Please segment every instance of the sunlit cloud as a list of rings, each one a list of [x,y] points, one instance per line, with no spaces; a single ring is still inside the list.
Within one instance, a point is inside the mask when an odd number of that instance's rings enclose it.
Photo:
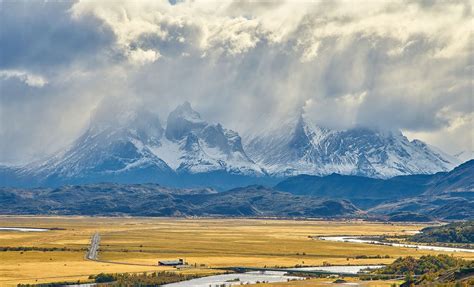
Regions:
[[[170,110],[187,99],[206,118],[235,130],[243,135],[263,129],[304,111],[315,124],[340,129],[362,126],[402,130],[412,137],[418,137],[453,153],[463,149],[472,149],[472,128],[467,120],[473,111],[472,90],[472,1],[365,1],[356,3],[352,1],[180,1],[173,5],[166,1],[123,1],[27,2],[5,2],[0,10],[2,56],[0,62],[2,89],[2,98],[2,113],[16,122],[15,126],[0,125],[2,148],[12,161],[52,152],[70,142],[87,126],[94,112],[108,109],[97,108],[112,101],[135,102],[156,114],[164,121]],[[61,122],[62,127],[53,131],[46,125]],[[26,108],[31,112],[28,118],[18,118]],[[442,135],[447,133],[455,135],[447,142]],[[12,78],[24,83],[23,88],[13,83]],[[42,136],[44,129],[52,133],[48,137]],[[30,97],[36,92],[42,97]]]

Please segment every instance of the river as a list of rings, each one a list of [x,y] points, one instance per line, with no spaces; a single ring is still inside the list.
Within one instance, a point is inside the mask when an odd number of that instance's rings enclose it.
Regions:
[[[373,240],[363,239],[363,237],[349,236],[330,236],[328,237],[319,237],[320,240],[323,240],[339,242],[349,242],[354,243],[371,244],[391,246],[395,247],[414,248],[422,250],[427,250],[447,252],[467,252],[474,253],[474,249],[462,248],[446,247],[427,245],[406,244],[402,243],[390,243]]]
[[[250,284],[254,284],[257,282],[263,282],[263,281],[272,283],[279,282],[286,282],[289,280],[302,280],[303,278],[295,276],[286,276],[285,272],[271,271],[259,272],[261,271],[253,271],[251,272],[241,273],[225,274],[210,276],[199,278],[168,284],[162,285],[168,287],[202,287],[229,286]]]
[[[253,272],[226,274],[204,277],[196,279],[163,285],[167,287],[206,287],[213,286],[211,287],[220,286],[229,286],[250,284],[254,284],[258,281],[273,282],[286,282],[289,280],[302,280],[302,277],[285,275],[286,271],[251,271]],[[290,268],[285,268],[285,270],[306,271],[322,271],[338,273],[343,273],[356,274],[365,269],[374,269],[384,267],[381,265],[347,265],[345,266],[326,266],[312,267]]]
[[[383,265],[347,265],[343,266],[333,266],[311,267],[289,268],[286,270],[305,271],[324,271],[337,273],[356,274],[357,274],[364,271],[362,270],[369,269],[378,269],[384,267]]]
[[[44,232],[49,231],[49,229],[39,228],[35,228],[17,227],[0,227],[0,231],[11,231],[28,232]]]

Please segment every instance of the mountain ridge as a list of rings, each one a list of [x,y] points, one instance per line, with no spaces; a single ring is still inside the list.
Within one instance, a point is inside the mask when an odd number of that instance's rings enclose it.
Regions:
[[[382,131],[374,129],[360,127],[344,130],[333,130],[312,124],[301,114],[297,119],[285,122],[278,128],[260,135],[254,134],[248,137],[245,147],[249,155],[259,164],[266,167],[269,173],[290,176],[299,174],[324,175],[335,173],[347,175],[359,175],[377,178],[387,178],[400,175],[413,174],[429,174],[452,169],[458,164],[458,160],[418,140],[409,141],[400,131]]]
[[[238,188],[222,192],[217,192],[211,189],[181,189],[169,188],[154,184],[131,184],[131,185],[103,183],[87,185],[73,185],[56,188],[23,189],[7,188],[0,188],[0,208],[3,214],[35,214],[58,215],[109,215],[122,216],[126,215],[141,216],[215,216],[238,217],[348,217],[359,216],[365,214],[349,202],[345,201],[327,200],[310,197],[298,196],[257,185]]]
[[[347,199],[354,203],[357,207],[368,210],[371,214],[392,215],[406,213],[416,213],[434,218],[449,219],[464,219],[474,218],[474,159],[460,165],[451,171],[447,172],[441,172],[431,175],[413,175],[399,176],[388,179],[376,179],[363,177],[342,175],[332,175],[323,177],[307,175],[300,175],[286,179],[276,185],[275,189],[298,195],[312,196],[333,199]]]
[[[225,128],[219,123],[210,123],[204,120],[198,112],[194,110],[189,102],[185,102],[170,112],[164,125],[156,114],[143,109],[132,109],[106,117],[99,114],[92,117],[89,128],[67,148],[41,162],[35,162],[19,167],[0,167],[1,185],[25,187],[44,186],[60,186],[66,184],[82,184],[102,182],[135,183],[151,182],[180,187],[194,187],[211,182],[213,187],[222,190],[247,184],[270,184],[288,176],[299,174],[311,174],[326,175],[336,173],[378,178],[386,178],[401,174],[430,173],[448,170],[453,164],[447,156],[420,141],[409,141],[399,132],[382,131],[365,128],[356,128],[343,131],[332,130],[312,124],[301,115],[295,120],[289,120],[281,124],[279,130],[271,130],[247,139],[246,143],[237,132]]]
[[[101,183],[95,184],[67,185],[56,188],[0,188],[0,207],[5,214],[117,215],[166,216],[294,217],[298,218],[313,217],[350,217],[397,221],[459,220],[474,219],[474,159],[448,172],[442,172],[432,175],[420,175],[400,176],[389,179],[377,179],[333,174],[325,177],[302,175],[284,180],[273,188],[256,185],[235,188],[220,192],[210,188],[174,188],[152,183],[144,184]],[[292,188],[291,183],[299,185],[300,191]],[[316,180],[315,184],[309,185],[307,180]]]

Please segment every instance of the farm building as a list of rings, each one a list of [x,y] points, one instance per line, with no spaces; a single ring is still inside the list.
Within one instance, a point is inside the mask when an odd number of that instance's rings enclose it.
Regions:
[[[164,260],[158,261],[158,265],[163,266],[175,266],[184,265],[184,260],[180,258],[181,259],[173,260]]]

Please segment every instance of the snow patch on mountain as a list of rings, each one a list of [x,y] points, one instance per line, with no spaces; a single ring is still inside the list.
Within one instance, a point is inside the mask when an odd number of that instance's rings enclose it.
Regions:
[[[224,128],[219,124],[212,124],[205,122],[197,112],[193,110],[190,103],[186,102],[179,106],[168,116],[166,129],[165,133],[167,142],[154,150],[155,154],[162,158],[167,158],[175,170],[179,172],[200,173],[218,171],[226,171],[235,174],[264,176],[264,171],[248,157],[243,148],[240,136],[235,132]]]
[[[323,175],[334,173],[384,178],[408,174],[426,174],[450,170],[460,162],[456,159],[418,140],[410,141],[399,131],[383,131],[365,128],[356,128],[344,130],[333,130],[315,125],[305,119],[303,114],[297,118],[286,121],[279,128],[247,136],[245,148],[250,157],[267,170],[270,174],[280,176],[290,176],[300,174]]]
[[[94,118],[88,130],[67,149],[58,153],[46,161],[33,163],[21,169],[24,176],[51,179],[105,178],[109,175],[118,176],[134,175],[139,177],[144,173],[148,179],[161,174],[204,173],[220,171],[241,175],[261,176],[265,175],[264,171],[247,156],[243,150],[240,137],[236,132],[225,129],[219,124],[210,124],[203,120],[197,112],[192,109],[189,103],[185,103],[171,112],[166,123],[166,128],[162,127],[158,116],[142,110],[117,114],[115,118]]]
[[[164,160],[173,170],[177,170],[181,163],[181,157],[184,155],[182,150],[180,149],[180,145],[174,142],[169,140],[165,137],[160,140],[159,145],[150,146],[150,149],[154,155]]]
[[[255,132],[246,136],[245,145],[237,132],[224,128],[220,123],[208,123],[186,102],[170,113],[163,125],[157,115],[143,110],[130,110],[107,117],[93,117],[89,128],[75,141],[69,147],[46,160],[35,162],[16,169],[0,168],[6,179],[39,179],[40,184],[51,182],[55,184],[108,181],[127,182],[175,182],[182,175],[214,173],[218,175],[222,173],[253,178],[266,176],[283,177],[301,174],[324,175],[335,173],[383,178],[408,174],[426,174],[450,170],[460,163],[458,159],[448,155],[436,148],[417,140],[410,141],[399,131],[383,131],[365,128],[356,128],[344,130],[335,130],[322,127],[310,122],[302,115],[278,123],[274,123],[275,127]]]

